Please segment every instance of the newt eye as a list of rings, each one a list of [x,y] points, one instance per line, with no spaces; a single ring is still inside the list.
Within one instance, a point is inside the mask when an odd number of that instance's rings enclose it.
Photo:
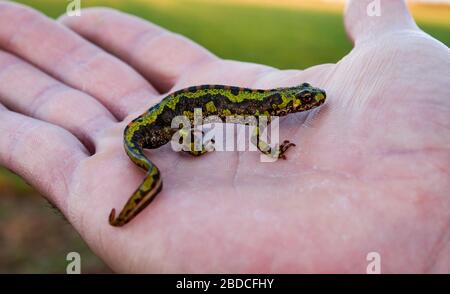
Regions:
[[[307,104],[308,102],[309,104],[312,100],[312,96],[311,93],[306,93],[308,94],[304,94],[302,97],[302,101]]]

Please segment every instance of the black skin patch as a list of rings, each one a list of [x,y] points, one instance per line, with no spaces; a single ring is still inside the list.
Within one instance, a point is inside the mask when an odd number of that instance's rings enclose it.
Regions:
[[[236,96],[239,95],[240,92],[240,88],[238,87],[232,87],[234,86],[230,87],[230,92],[234,95]]]
[[[269,101],[271,105],[278,105],[282,103],[282,98],[281,94],[277,93],[273,93],[275,94],[270,95],[267,100]]]

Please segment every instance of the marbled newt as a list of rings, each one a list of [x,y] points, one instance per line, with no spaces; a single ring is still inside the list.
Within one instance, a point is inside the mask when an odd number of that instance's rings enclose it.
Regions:
[[[127,223],[132,219],[150,203],[162,189],[162,181],[159,169],[147,158],[143,151],[144,148],[151,149],[157,148],[169,142],[178,130],[171,127],[172,119],[177,116],[184,115],[192,119],[194,110],[200,108],[204,117],[215,115],[223,119],[229,116],[284,116],[290,113],[306,111],[317,107],[325,103],[326,95],[324,90],[311,86],[308,82],[298,86],[265,90],[234,87],[235,86],[209,85],[195,86],[180,90],[170,94],[143,114],[135,119],[124,130],[124,145],[126,153],[135,164],[146,171],[145,179],[129,199],[117,217],[114,209],[110,212],[109,223],[113,226],[121,226]],[[288,148],[295,145],[286,140],[277,150],[272,150],[268,144],[259,139],[260,130],[256,126],[256,133],[252,137],[252,141],[262,153],[285,159],[284,154]],[[192,150],[188,152],[195,156],[203,155],[206,151],[196,151]]]

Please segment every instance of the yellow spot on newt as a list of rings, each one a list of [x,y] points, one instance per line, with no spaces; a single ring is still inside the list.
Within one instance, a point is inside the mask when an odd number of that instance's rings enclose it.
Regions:
[[[217,109],[213,101],[209,101],[211,102],[206,103],[205,108],[206,106],[206,110],[210,113],[214,113],[218,110]]]
[[[223,109],[222,112],[223,115],[227,116],[231,116],[232,114],[230,110],[228,109]]]

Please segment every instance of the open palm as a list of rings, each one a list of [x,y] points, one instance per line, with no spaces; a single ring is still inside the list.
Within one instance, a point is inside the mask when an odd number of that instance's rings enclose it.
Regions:
[[[356,47],[337,64],[320,65],[303,71],[283,71],[260,65],[222,60],[186,39],[140,19],[108,9],[84,9],[81,17],[63,18],[55,22],[26,7],[0,2],[0,164],[21,175],[60,209],[93,250],[118,272],[366,272],[368,252],[380,253],[383,272],[450,272],[450,52],[447,47],[418,29],[402,1],[381,1],[382,14],[379,18],[366,16],[367,0],[350,2],[346,14],[346,27]],[[289,139],[298,145],[287,153],[288,161],[261,164],[258,152],[216,152],[197,158],[174,152],[167,146],[148,152],[148,156],[161,170],[165,187],[156,200],[131,222],[120,229],[108,225],[108,215],[112,208],[120,209],[145,174],[126,157],[122,144],[123,129],[128,122],[175,89],[201,84],[224,84],[257,88],[269,88],[295,85],[308,82],[327,91],[328,101],[318,112],[291,115],[280,122],[281,139]]]

